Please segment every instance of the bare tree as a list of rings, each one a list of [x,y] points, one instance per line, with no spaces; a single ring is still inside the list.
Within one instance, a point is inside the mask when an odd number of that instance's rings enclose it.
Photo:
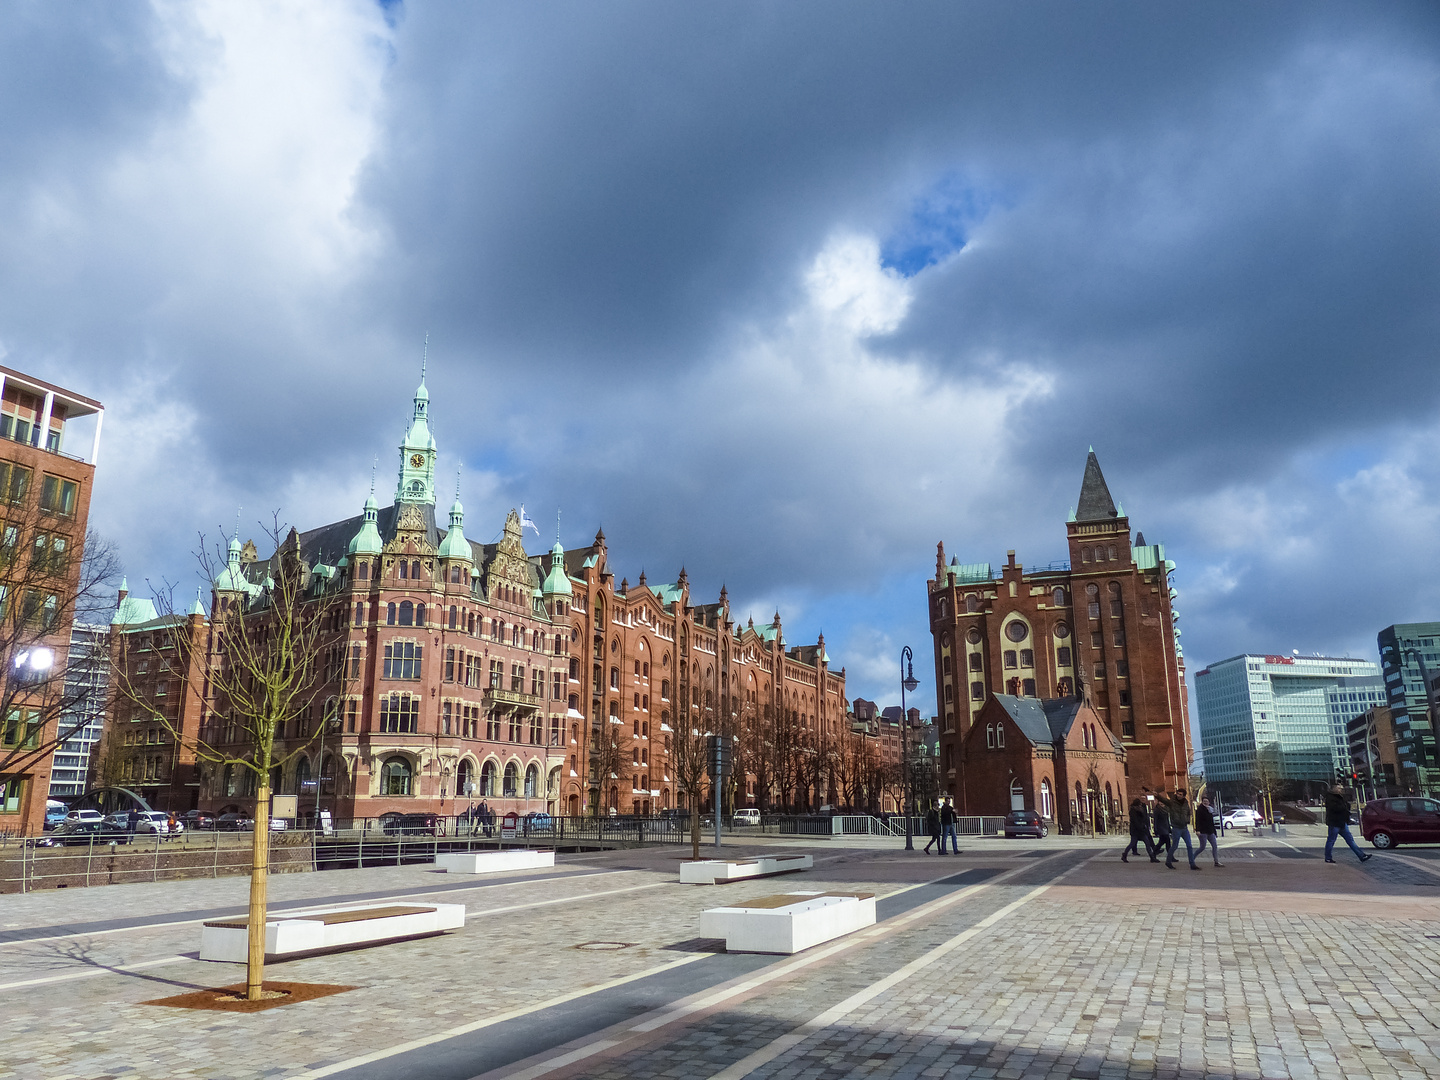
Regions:
[[[0,527],[0,681],[0,779],[32,770],[89,723],[97,705],[94,679],[72,677],[107,661],[101,645],[72,647],[68,634],[74,622],[108,622],[118,569],[113,547],[91,530],[79,546],[64,531],[64,519],[28,501],[28,490],[15,490],[13,478],[7,496],[12,505]]]
[[[218,717],[195,732],[163,717],[159,718],[178,742],[186,745],[201,762],[249,776],[256,787],[248,927],[247,998],[258,1001],[263,991],[272,776],[308,750],[325,728],[317,706],[327,696],[342,697],[348,680],[343,644],[349,611],[343,575],[335,568],[305,562],[295,530],[282,528],[277,514],[265,531],[276,551],[269,561],[241,566],[237,551],[211,553],[201,536],[197,557],[202,573],[223,593],[208,637],[188,634],[186,620],[176,617],[172,589],[162,592],[165,620],[184,671],[204,670]],[[117,665],[117,692],[133,701],[144,701],[122,664]]]
[[[612,783],[618,780],[618,773],[622,763],[622,749],[620,743],[620,725],[601,717],[599,722],[592,726],[588,750],[590,774],[597,787],[596,814],[607,812],[614,807],[610,795]]]
[[[700,726],[698,705],[692,708],[687,697],[689,687],[681,690],[681,707],[672,737],[670,759],[674,779],[679,789],[685,793],[689,804],[692,847],[692,858],[698,860],[700,844],[700,805],[708,772],[707,739]]]

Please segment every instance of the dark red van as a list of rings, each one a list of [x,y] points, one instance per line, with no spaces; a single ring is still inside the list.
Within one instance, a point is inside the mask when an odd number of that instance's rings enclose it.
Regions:
[[[1440,843],[1440,802],[1428,798],[1409,797],[1373,800],[1367,803],[1362,813],[1360,823],[1363,836],[1379,849],[1389,849],[1405,844],[1428,843]]]

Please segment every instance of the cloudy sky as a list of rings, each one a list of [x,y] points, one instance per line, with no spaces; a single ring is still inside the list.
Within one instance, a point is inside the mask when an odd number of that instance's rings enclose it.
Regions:
[[[0,358],[108,405],[92,520],[119,545],[131,580],[194,582],[196,534],[273,512],[305,528],[359,511],[376,457],[388,497],[425,334],[443,473],[462,463],[468,535],[490,540],[513,504],[580,547],[603,522],[617,574],[670,581],[683,563],[702,598],[727,585],[736,611],[767,619],[780,606],[793,644],[822,632],[854,695],[893,700],[901,645],[928,652],[923,590],[938,539],[964,561],[1045,563],[1065,557],[1064,527],[1091,443],[1133,523],[1174,560],[1190,672],[1242,650],[1375,653],[1375,631],[1391,622],[1440,617],[1435,545],[1440,515],[1440,10],[1432,4],[1056,4],[247,3],[10,4],[0,28]]]

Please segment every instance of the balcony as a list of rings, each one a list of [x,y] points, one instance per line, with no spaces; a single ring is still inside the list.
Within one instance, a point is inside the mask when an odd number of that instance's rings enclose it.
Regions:
[[[509,691],[496,687],[490,687],[485,690],[485,702],[491,709],[503,711],[537,711],[542,707],[543,699],[537,696],[515,691]]]

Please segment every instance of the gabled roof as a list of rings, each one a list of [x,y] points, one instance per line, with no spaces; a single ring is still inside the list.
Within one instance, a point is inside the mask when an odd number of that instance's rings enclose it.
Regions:
[[[1010,695],[994,694],[994,699],[1004,708],[1021,732],[1036,746],[1049,746],[1066,737],[1083,705],[1083,700],[1077,697],[1054,699],[1022,698]]]
[[[1075,514],[1074,520],[1078,522],[1114,521],[1119,515],[1092,447],[1088,455],[1079,501]]]

